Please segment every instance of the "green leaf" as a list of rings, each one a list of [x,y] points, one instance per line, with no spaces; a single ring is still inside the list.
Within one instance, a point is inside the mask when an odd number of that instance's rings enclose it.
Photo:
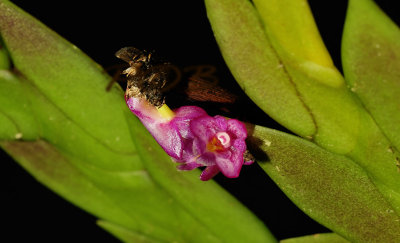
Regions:
[[[21,139],[30,140],[37,139],[39,135],[38,132],[38,126],[37,122],[32,114],[31,104],[29,102],[25,91],[17,77],[8,70],[0,70],[0,113],[3,118],[0,122],[1,131],[0,139]]]
[[[346,240],[340,236],[336,234],[332,233],[323,233],[321,234],[317,234],[306,236],[299,237],[287,239],[280,241],[280,243],[348,243],[350,242]]]
[[[165,242],[164,240],[160,239],[156,239],[150,236],[144,235],[127,229],[118,225],[102,220],[96,221],[99,226],[108,231],[122,241],[128,243],[150,243],[161,242]]]
[[[261,22],[256,11],[250,2],[246,0],[206,0],[207,15],[212,26],[215,37],[218,43],[223,56],[233,75],[242,88],[251,99],[262,109],[278,122],[304,137],[310,137],[314,134],[316,129],[314,119],[310,113],[309,109],[300,96],[290,77],[288,75],[265,33]],[[294,119],[286,119],[290,117]]]
[[[0,1],[0,27],[2,39],[17,70],[23,75],[29,78],[32,83],[53,103],[63,111],[70,119],[86,129],[91,135],[107,145],[121,152],[132,152],[133,145],[128,133],[121,133],[122,130],[127,130],[127,125],[124,121],[124,99],[121,95],[121,89],[115,84],[110,92],[103,92],[111,79],[102,69],[102,68],[85,55],[75,46],[60,37],[48,28],[7,1]],[[73,100],[79,98],[79,102],[74,102]],[[104,129],[104,124],[107,124],[107,129]]]
[[[15,159],[17,160],[20,165],[30,173],[39,181],[74,204],[97,216],[113,221],[118,222],[123,225],[131,225],[135,223],[131,218],[127,217],[125,212],[121,211],[110,198],[109,198],[79,171],[71,164],[70,160],[63,155],[57,148],[45,141],[41,140],[35,141],[4,141],[0,142],[0,146]]]
[[[400,145],[400,129],[398,125],[400,121],[400,103],[399,99],[400,93],[400,32],[398,28],[372,1],[366,0],[350,1],[346,18],[342,44],[343,66],[347,82],[351,90],[361,101],[368,115],[364,115],[364,121],[359,128],[363,131],[358,140],[358,145],[352,153],[353,158],[359,161],[369,171],[377,186],[386,196],[400,216],[400,155],[399,151]]]
[[[335,67],[318,31],[317,27],[315,23],[310,9],[306,0],[299,0],[295,1],[287,0],[253,0],[254,4],[260,16],[263,21],[265,30],[271,42],[278,52],[280,56],[285,56],[285,63],[290,60],[291,64],[299,68],[313,78],[330,86],[339,87],[344,83],[342,76]]]
[[[3,139],[10,140],[15,139],[19,137],[19,133],[18,128],[14,122],[8,116],[3,113],[0,113],[0,137]]]
[[[237,1],[229,0],[220,1],[208,0],[207,9],[212,26],[217,40],[227,63],[238,82],[247,90],[250,85],[257,92],[246,92],[252,99],[263,101],[259,104],[272,117],[285,126],[299,135],[311,140],[328,151],[347,156],[360,165],[368,174],[378,188],[390,202],[400,216],[400,174],[398,169],[400,154],[393,146],[360,101],[346,86],[341,76],[333,66],[327,53],[321,42],[313,20],[305,1],[277,1],[273,0],[255,1],[257,11],[250,2],[246,0]],[[261,83],[256,80],[265,80],[276,72],[276,67],[270,63],[281,63],[281,71],[286,75],[276,76],[273,80],[273,85],[279,84],[276,91],[267,96],[271,89],[270,83]],[[296,125],[301,123],[310,124],[306,117],[311,117],[314,131],[310,133]],[[302,108],[292,104],[294,100],[300,101],[307,114],[299,116],[302,112]],[[312,54],[311,46],[307,45],[303,46],[304,42],[314,43],[316,50],[316,54]],[[290,90],[294,90],[293,96],[288,96]],[[251,65],[251,70],[245,65]],[[265,106],[274,106],[266,109]],[[301,18],[302,23],[298,24]]]
[[[400,30],[371,0],[358,0],[356,1],[350,0],[343,35],[342,47],[343,67],[346,79],[351,89],[360,99],[365,107],[372,116],[376,122],[393,144],[392,146],[399,150],[400,148],[400,78]]]
[[[252,213],[214,182],[203,182],[198,179],[200,171],[180,172],[176,170],[175,165],[125,105],[122,90],[116,86],[110,92],[106,92],[105,88],[110,78],[94,63],[77,49],[43,25],[7,1],[0,1],[0,20],[1,34],[16,68],[14,72],[3,70],[0,80],[3,103],[0,107],[0,136],[0,146],[13,157],[38,180],[71,202],[104,220],[102,226],[119,237],[128,232],[168,242],[227,242],[249,240],[253,242],[277,242],[265,226]],[[31,137],[23,136],[21,141],[9,141],[20,131],[33,133]]]
[[[3,69],[8,69],[10,66],[10,62],[8,54],[2,42],[1,37],[0,40],[0,70]]]
[[[259,164],[283,191],[300,209],[319,222],[351,241],[360,242],[400,242],[400,218],[396,213],[394,209],[381,194],[364,170],[353,161],[346,157],[329,152],[312,143],[294,136],[262,127],[256,126],[250,134],[251,151],[255,154]]]
[[[299,30],[280,35],[280,25],[302,28],[302,25],[292,25],[299,18],[299,13],[291,14],[299,9],[293,0],[289,5],[280,4],[276,1],[266,1],[262,6],[263,16],[267,16],[276,11],[281,15],[291,17],[278,19],[270,18],[262,18],[262,23],[259,14],[249,1],[245,0],[236,1],[230,0],[219,1],[209,0],[206,3],[208,14],[215,36],[225,60],[235,78],[252,100],[274,119],[297,134],[313,140],[321,146],[338,153],[345,154],[353,150],[356,145],[359,132],[360,114],[362,108],[347,89],[341,76],[329,61],[326,51],[320,51],[319,58],[307,55],[312,51],[303,52],[301,43],[308,41],[312,43],[318,43],[317,49],[322,45],[315,36],[319,33],[311,26],[305,31]],[[314,24],[308,9],[303,7],[300,14],[305,13],[304,17],[310,19],[304,22]],[[292,49],[296,49],[302,55],[298,57],[290,53]],[[300,39],[299,35],[303,41],[298,43],[285,39]]]

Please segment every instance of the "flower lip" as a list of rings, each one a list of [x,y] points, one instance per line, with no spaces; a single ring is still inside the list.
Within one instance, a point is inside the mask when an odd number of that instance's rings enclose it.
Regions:
[[[208,151],[211,152],[222,152],[228,150],[231,145],[231,138],[229,134],[228,133],[224,131],[220,131],[215,134],[206,145]]]
[[[210,152],[222,152],[226,150],[226,149],[222,144],[220,140],[215,136],[210,139],[210,140],[206,145],[206,150]]]
[[[229,147],[231,143],[231,139],[230,135],[226,132],[220,132],[216,133],[215,137],[219,140],[221,144],[224,148],[228,148]]]

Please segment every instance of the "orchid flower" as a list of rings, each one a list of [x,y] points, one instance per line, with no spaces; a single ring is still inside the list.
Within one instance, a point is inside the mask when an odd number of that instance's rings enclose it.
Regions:
[[[130,97],[126,96],[126,101],[129,108],[140,120],[160,145],[173,160],[180,164],[176,167],[180,170],[192,170],[196,168],[206,166],[205,170],[200,174],[200,179],[204,181],[209,180],[221,171],[226,177],[233,178],[238,177],[243,164],[250,164],[254,161],[248,161],[244,162],[244,154],[246,150],[245,140],[247,136],[247,132],[244,124],[236,119],[228,119],[221,116],[210,117],[204,110],[199,107],[193,106],[184,106],[172,111],[165,104],[158,108],[149,103],[145,98],[137,97]]]
[[[236,119],[228,119],[221,116],[210,117],[201,107],[191,106],[184,106],[172,111],[165,103],[161,90],[165,84],[166,75],[162,68],[163,64],[153,62],[152,54],[132,47],[125,47],[116,53],[117,57],[129,63],[130,67],[126,69],[123,73],[127,75],[128,83],[125,95],[125,99],[130,110],[140,119],[143,124],[170,157],[180,165],[176,167],[180,170],[192,170],[199,167],[206,167],[200,176],[200,180],[209,180],[221,171],[226,177],[233,178],[238,177],[243,164],[252,164],[252,160],[244,162],[244,156],[246,149],[246,142],[247,132],[244,124]]]

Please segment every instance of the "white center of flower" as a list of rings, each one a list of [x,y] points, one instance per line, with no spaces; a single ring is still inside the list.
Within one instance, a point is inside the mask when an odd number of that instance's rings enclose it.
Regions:
[[[219,132],[217,133],[216,134],[216,138],[222,143],[220,144],[226,148],[230,146],[230,143],[231,139],[228,133],[224,132]]]

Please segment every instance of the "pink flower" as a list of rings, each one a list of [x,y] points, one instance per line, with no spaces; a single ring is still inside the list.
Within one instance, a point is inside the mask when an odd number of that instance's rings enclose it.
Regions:
[[[203,109],[193,106],[186,106],[176,109],[171,117],[165,118],[158,112],[157,108],[148,103],[145,99],[141,98],[132,97],[127,100],[129,108],[141,121],[168,155],[176,162],[181,164],[176,167],[180,170],[192,170],[199,167],[206,167],[199,178],[204,181],[210,179],[221,171],[226,177],[233,178],[238,177],[243,164],[250,164],[254,161],[248,161],[244,162],[243,156],[246,150],[245,140],[247,136],[247,132],[244,124],[236,119],[228,119],[221,116],[210,117]]]
[[[227,119],[221,116],[209,117],[211,116],[205,116],[192,120],[190,128],[194,135],[194,139],[193,144],[196,148],[196,152],[199,156],[196,161],[198,163],[207,166],[200,178],[203,180],[207,180],[211,178],[220,171],[227,177],[232,178],[238,177],[242,166],[244,162],[243,156],[246,149],[246,145],[245,140],[247,136],[247,132],[244,124],[236,119]]]

